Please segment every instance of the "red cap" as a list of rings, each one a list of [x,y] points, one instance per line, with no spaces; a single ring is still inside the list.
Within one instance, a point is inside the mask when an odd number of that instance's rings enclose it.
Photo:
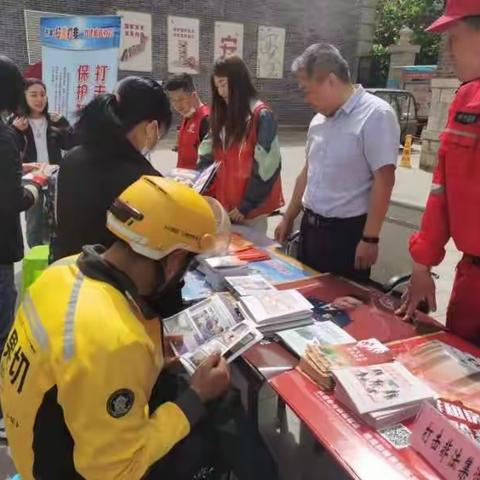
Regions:
[[[426,29],[426,31],[436,33],[444,32],[450,28],[454,22],[455,22],[469,16],[475,16],[480,15],[480,0],[447,0],[446,8],[443,16],[436,20],[431,26]]]

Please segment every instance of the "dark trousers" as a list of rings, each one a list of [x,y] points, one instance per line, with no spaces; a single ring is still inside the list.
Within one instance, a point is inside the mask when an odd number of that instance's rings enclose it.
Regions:
[[[232,471],[238,480],[275,480],[279,478],[272,458],[259,434],[245,415],[238,390],[231,389],[225,396],[209,404],[207,416],[195,426],[187,437],[176,445],[168,454],[151,467],[144,480],[210,480],[217,479],[224,473]],[[182,375],[163,373],[153,391],[149,406],[151,412],[164,402],[174,400],[184,388],[188,388],[188,382]]]
[[[17,294],[14,279],[14,264],[0,264],[0,354],[2,351],[5,343],[14,320],[15,306]]]
[[[356,249],[362,237],[367,217],[366,215],[344,219],[326,218],[306,210],[301,225],[299,249],[299,260],[319,272],[340,275],[358,282],[367,282],[370,277],[370,270],[354,270]]]
[[[32,248],[39,245],[47,244],[49,240],[49,231],[47,215],[45,209],[45,194],[40,191],[38,201],[28,210],[26,212],[26,234],[28,246]]]

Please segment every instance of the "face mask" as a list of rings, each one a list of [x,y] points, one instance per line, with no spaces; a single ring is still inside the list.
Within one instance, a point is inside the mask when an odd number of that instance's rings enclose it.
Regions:
[[[141,151],[141,153],[151,164],[151,159],[150,150],[149,148],[145,146]]]
[[[151,164],[151,159],[150,154],[152,149],[148,147],[148,141],[145,146],[141,149],[141,154],[148,159]],[[156,124],[156,135],[157,139],[154,146],[160,141],[160,135],[159,131],[158,124]]]
[[[164,259],[157,262],[157,273],[156,286],[153,292],[149,295],[144,297],[147,303],[152,304],[158,303],[164,294],[171,294],[171,287],[180,283],[195,257],[195,254],[191,253],[186,257],[184,266],[171,278],[167,282],[165,275]]]

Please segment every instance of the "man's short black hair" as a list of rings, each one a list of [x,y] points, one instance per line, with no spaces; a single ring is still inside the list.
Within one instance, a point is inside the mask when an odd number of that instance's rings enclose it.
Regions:
[[[465,17],[463,20],[469,27],[475,30],[480,31],[480,15],[475,15],[477,16],[473,16]]]
[[[17,67],[12,60],[5,56],[0,55],[0,111],[6,110],[11,111],[16,111],[22,94],[23,96],[24,81],[22,75]]]
[[[172,91],[183,90],[186,92],[191,93],[196,90],[192,76],[186,73],[182,73],[174,76],[167,81],[165,86],[167,91]]]

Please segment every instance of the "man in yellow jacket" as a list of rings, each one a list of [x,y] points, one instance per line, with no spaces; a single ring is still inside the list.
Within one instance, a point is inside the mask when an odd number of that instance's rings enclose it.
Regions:
[[[149,298],[183,275],[193,255],[210,250],[229,226],[228,216],[218,204],[175,182],[157,177],[143,177],[125,191],[109,209],[107,227],[120,239],[106,252],[101,246],[85,247],[81,256],[68,258],[53,264],[27,292],[7,341],[0,364],[1,396],[8,438],[14,462],[23,480],[38,479],[53,480],[86,479],[90,480],[191,479],[200,467],[208,465],[212,448],[221,448],[213,431],[219,415],[214,405],[229,387],[229,371],[224,359],[217,355],[211,356],[182,388],[171,388],[172,379],[161,373],[167,361],[161,323],[149,305]],[[243,425],[240,432],[226,448],[239,449],[240,478],[277,478],[258,438],[247,438]],[[252,472],[245,470],[245,461],[251,465]]]

